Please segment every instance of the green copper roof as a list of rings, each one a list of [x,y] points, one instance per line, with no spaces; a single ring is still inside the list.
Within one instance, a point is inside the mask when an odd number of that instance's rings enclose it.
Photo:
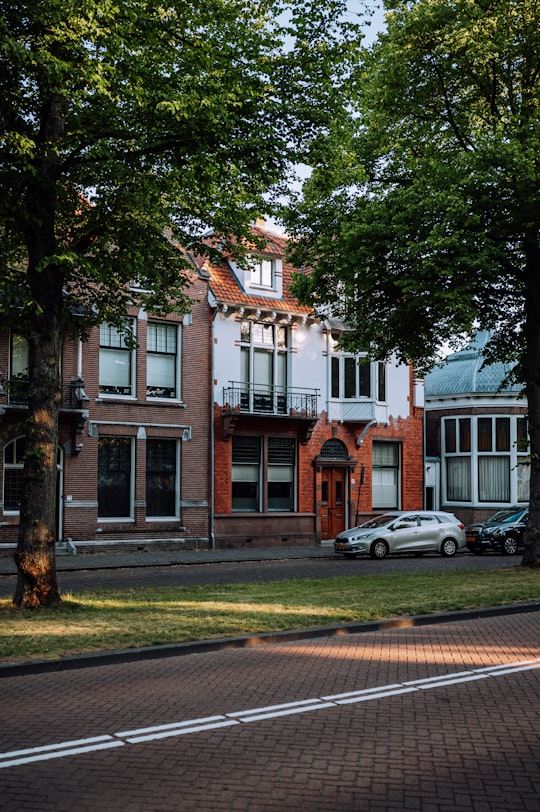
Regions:
[[[484,358],[482,353],[484,348],[491,336],[488,330],[477,333],[468,346],[461,350],[448,356],[442,365],[438,366],[425,376],[425,396],[430,397],[448,395],[461,395],[478,393],[519,392],[523,389],[521,385],[514,384],[502,386],[503,381],[514,365],[498,362],[482,368]]]

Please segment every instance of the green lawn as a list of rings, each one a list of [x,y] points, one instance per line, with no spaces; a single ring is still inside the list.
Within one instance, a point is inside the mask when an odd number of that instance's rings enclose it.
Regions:
[[[394,574],[224,585],[163,588],[140,588],[120,591],[98,590],[66,594],[59,608],[42,610],[18,610],[6,599],[0,599],[0,662],[62,657],[66,655],[279,631],[358,621],[367,621],[540,600],[540,571],[516,566],[494,571],[441,572],[425,574]]]

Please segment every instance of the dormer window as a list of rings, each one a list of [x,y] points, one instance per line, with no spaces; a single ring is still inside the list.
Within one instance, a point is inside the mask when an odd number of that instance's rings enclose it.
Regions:
[[[275,263],[273,259],[261,257],[252,257],[250,260],[250,272],[251,270],[250,284],[255,287],[260,287],[273,289],[275,286]]]

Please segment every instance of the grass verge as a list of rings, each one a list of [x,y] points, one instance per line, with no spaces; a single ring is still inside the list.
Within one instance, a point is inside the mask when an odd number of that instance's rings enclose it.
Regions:
[[[121,591],[97,590],[65,595],[60,606],[54,609],[18,610],[6,599],[0,599],[0,662],[58,658],[67,655],[271,632],[350,622],[357,622],[540,600],[540,574],[536,571],[517,566],[500,570],[359,576],[226,585],[158,588],[145,587]]]

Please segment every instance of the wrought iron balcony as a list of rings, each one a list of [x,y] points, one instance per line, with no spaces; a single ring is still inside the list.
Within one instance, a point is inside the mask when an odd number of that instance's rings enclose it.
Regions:
[[[11,406],[20,406],[25,407],[28,403],[28,395],[29,381],[23,378],[17,377],[10,379],[0,376],[0,400]],[[64,411],[79,411],[87,408],[88,398],[84,391],[84,382],[80,379],[75,379],[68,383],[61,383],[61,398],[60,409]]]
[[[245,414],[293,417],[303,419],[312,420],[317,418],[317,407],[318,389],[293,389],[288,387],[270,386],[261,384],[251,385],[239,382],[230,382],[230,385],[223,390],[223,411],[224,415]]]

